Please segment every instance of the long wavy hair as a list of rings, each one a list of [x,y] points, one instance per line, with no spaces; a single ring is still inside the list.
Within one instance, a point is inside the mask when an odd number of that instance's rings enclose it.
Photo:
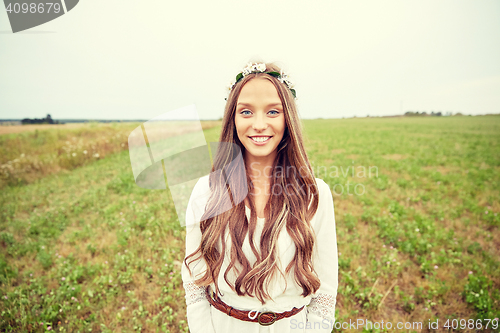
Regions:
[[[230,145],[220,145],[215,155],[213,168],[209,178],[211,194],[200,223],[202,236],[200,245],[195,251],[185,258],[184,263],[190,272],[189,264],[201,258],[205,260],[207,267],[204,275],[194,282],[201,287],[214,283],[216,291],[219,294],[218,279],[225,255],[229,255],[230,263],[224,273],[225,282],[240,296],[246,295],[258,298],[263,305],[267,299],[272,299],[268,291],[270,282],[278,273],[284,276],[277,263],[278,255],[277,250],[278,236],[284,227],[296,245],[294,259],[287,265],[285,274],[289,274],[293,269],[295,282],[302,288],[304,297],[315,293],[321,285],[312,265],[312,258],[315,236],[310,222],[318,208],[318,191],[313,172],[303,145],[302,127],[293,95],[286,85],[273,76],[265,73],[254,73],[246,76],[235,85],[228,96],[222,123],[222,129],[219,141],[233,143],[239,146],[243,157],[245,149],[238,137],[235,125],[236,105],[243,86],[251,80],[260,77],[268,80],[275,86],[283,106],[286,128],[282,139],[277,148],[277,153],[271,174],[270,185],[273,190],[265,207],[264,212],[266,221],[260,239],[259,250],[254,243],[254,234],[257,222],[257,217],[252,192],[254,188],[247,168],[231,169],[227,167],[235,152],[231,150]],[[252,266],[241,248],[247,235],[251,249],[257,259]],[[241,198],[246,192],[251,211],[250,220],[247,219],[244,200],[235,204],[231,198]],[[220,214],[214,214],[221,205],[232,204],[232,208]],[[272,63],[266,63],[266,70],[280,72],[280,68]],[[234,284],[227,276],[233,268],[236,278]],[[226,166],[225,176],[214,172]],[[227,232],[231,238],[230,247],[225,242]],[[228,176],[233,180],[230,188],[226,183]],[[278,194],[273,193],[276,186],[283,190]],[[224,195],[229,191],[231,195]]]

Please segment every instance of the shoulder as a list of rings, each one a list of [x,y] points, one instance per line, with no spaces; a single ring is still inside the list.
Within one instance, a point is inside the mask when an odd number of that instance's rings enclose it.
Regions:
[[[327,185],[328,186],[325,181],[320,178],[315,178],[315,180],[318,186],[323,186],[323,184]]]
[[[207,175],[200,178],[199,179],[195,185],[193,189],[193,194],[195,193],[199,193],[201,194],[206,192],[210,189],[209,182],[209,175]]]
[[[315,180],[318,192],[318,207],[317,212],[320,211],[324,210],[325,206],[329,206],[328,205],[329,202],[333,201],[333,198],[332,193],[328,184],[323,180],[319,178],[315,178]],[[312,199],[310,200],[309,207],[312,203]]]
[[[210,192],[209,181],[209,175],[199,178],[192,190],[187,207],[187,214],[186,225],[197,223],[201,220],[201,218],[204,213],[206,205],[207,204]]]
[[[331,193],[329,185],[323,180],[319,178],[315,178],[316,183],[318,188],[318,194],[320,198],[325,196],[326,195],[331,195]]]
[[[207,176],[202,177],[197,181],[192,190],[190,198],[190,204],[197,207],[204,207],[208,199],[210,192],[209,179],[209,175],[205,175]]]
[[[334,219],[334,207],[333,196],[329,186],[324,180],[317,178],[316,177],[316,181],[318,189],[318,208],[314,217],[316,221],[315,226],[318,227],[323,223],[323,220],[327,220]]]

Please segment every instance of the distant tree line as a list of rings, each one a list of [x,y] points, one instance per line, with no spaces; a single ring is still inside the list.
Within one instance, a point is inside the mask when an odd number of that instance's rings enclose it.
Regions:
[[[47,114],[46,118],[37,119],[39,118],[32,119],[26,118],[25,118],[21,120],[21,122],[23,125],[28,124],[63,124],[56,120],[55,122],[51,117],[50,114]]]
[[[431,113],[427,113],[426,111],[421,112],[417,111],[408,111],[403,115],[408,116],[443,116],[442,112],[436,112],[432,111]],[[446,116],[453,116],[452,112],[446,112]],[[463,114],[459,112],[454,115],[456,116],[462,116]]]

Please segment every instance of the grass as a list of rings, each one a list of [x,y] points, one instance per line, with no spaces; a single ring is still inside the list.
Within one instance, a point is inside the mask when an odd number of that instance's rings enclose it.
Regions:
[[[306,147],[317,177],[324,179],[329,185],[334,197],[340,267],[336,317],[340,323],[363,318],[376,322],[423,322],[422,332],[434,331],[426,324],[439,319],[441,331],[445,322],[500,318],[500,241],[499,224],[500,116],[473,117],[379,118],[305,121]],[[0,196],[0,298],[1,332],[41,332],[49,329],[60,332],[187,332],[184,294],[179,266],[184,257],[184,230],[179,224],[169,191],[143,189],[135,185],[127,149],[121,145],[135,126],[115,123],[103,132],[97,127],[80,132],[51,130],[11,135],[2,139],[3,166],[23,153],[39,160],[70,142],[80,141],[79,150],[109,142],[98,158],[67,166],[56,159],[46,166],[46,172],[32,172],[29,177],[20,172],[15,176],[25,181],[5,181]],[[221,127],[204,126],[206,141],[216,141]],[[365,329],[366,333],[386,330]],[[466,326],[456,331],[471,331]]]

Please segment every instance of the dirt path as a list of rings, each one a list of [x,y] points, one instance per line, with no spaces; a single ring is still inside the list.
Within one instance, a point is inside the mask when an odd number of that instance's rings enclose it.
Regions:
[[[0,126],[0,135],[7,134],[15,133],[19,133],[27,131],[35,131],[36,129],[40,130],[55,129],[55,128],[62,129],[66,129],[82,127],[91,125],[88,123],[70,123],[66,124],[41,124],[19,125],[12,125],[8,126],[4,125]]]
[[[64,124],[41,124],[19,125],[0,125],[0,135],[15,133],[19,133],[29,131],[41,130],[54,129],[72,129],[82,127],[90,127],[92,123],[68,123]],[[207,129],[221,124],[221,121],[201,121],[202,128]],[[99,126],[111,126],[112,123],[93,123]],[[124,122],[120,124],[127,124]]]

